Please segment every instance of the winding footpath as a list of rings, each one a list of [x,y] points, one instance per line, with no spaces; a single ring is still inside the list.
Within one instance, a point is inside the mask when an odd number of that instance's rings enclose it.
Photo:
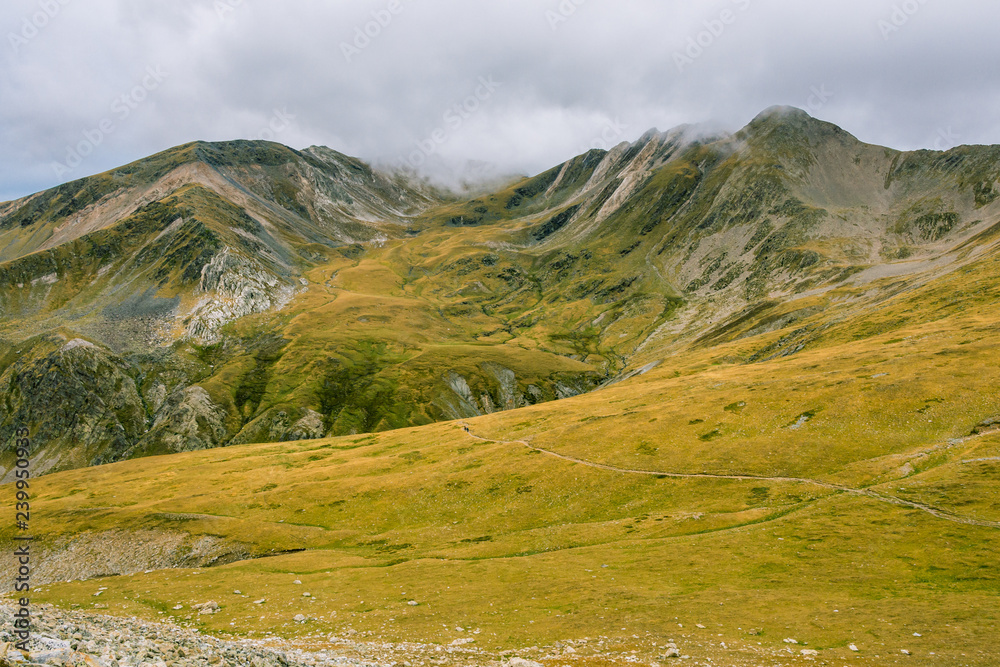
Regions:
[[[1000,522],[976,519],[955,514],[921,503],[879,493],[869,489],[860,489],[809,478],[760,476],[735,474],[683,473],[622,468],[577,458],[534,446],[525,440],[516,440],[508,441],[485,438],[475,434],[465,422],[458,422],[468,436],[479,441],[521,445],[531,450],[569,462],[616,473],[655,476],[660,478],[762,481],[781,483],[800,483],[813,485],[839,492],[870,498],[887,503],[919,510],[941,519],[961,524],[995,528],[1000,528]]]

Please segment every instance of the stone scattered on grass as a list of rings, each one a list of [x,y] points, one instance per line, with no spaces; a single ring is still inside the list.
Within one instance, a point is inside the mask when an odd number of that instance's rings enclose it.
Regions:
[[[33,610],[32,633],[26,656],[15,650],[12,635],[14,607],[0,603],[0,664],[103,667],[116,665],[154,667],[193,667],[235,665],[250,667],[344,667],[344,657],[323,652],[309,653],[298,649],[278,648],[251,641],[228,641],[202,634],[192,629],[138,620],[63,611],[47,605],[39,605]],[[391,664],[392,660],[378,660],[368,664]]]
[[[194,605],[192,608],[198,610],[199,615],[214,614],[220,610],[218,603],[213,601],[206,602]]]
[[[506,667],[544,667],[541,663],[536,662],[518,657],[511,657],[506,663]]]

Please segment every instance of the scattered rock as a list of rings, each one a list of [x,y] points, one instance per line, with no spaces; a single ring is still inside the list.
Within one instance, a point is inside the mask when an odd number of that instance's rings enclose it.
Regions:
[[[210,601],[202,603],[193,606],[193,609],[198,610],[199,615],[212,614],[218,613],[219,609],[218,603],[214,601]]]
[[[36,638],[38,643],[52,650],[65,649],[71,648],[70,642],[65,640],[61,640],[42,635]],[[75,639],[82,639],[82,636],[77,637],[77,633],[73,635]]]
[[[60,649],[29,653],[29,662],[46,665],[62,665],[73,660],[75,652],[69,648]]]
[[[541,663],[536,662],[518,657],[512,657],[506,662],[507,667],[544,667]]]
[[[206,665],[252,667],[341,667],[392,663],[385,660],[358,661],[323,651],[310,653],[297,649],[281,650],[258,640],[225,641],[172,625],[144,622],[137,619],[119,618],[59,610],[48,605],[37,605],[33,611],[34,632],[29,642],[27,656],[13,649],[11,629],[13,625],[15,607],[0,603],[0,665],[45,665],[71,667],[198,667]]]
[[[859,649],[854,643],[850,644],[848,648],[853,652],[857,652],[860,650]]]
[[[783,640],[784,643],[791,644],[798,644],[800,643],[796,640],[791,638],[787,638]]]
[[[406,603],[410,606],[418,606],[419,604],[417,601],[411,600]]]
[[[813,656],[818,655],[818,651],[811,649],[802,649],[801,651],[800,649],[800,654],[804,656]]]

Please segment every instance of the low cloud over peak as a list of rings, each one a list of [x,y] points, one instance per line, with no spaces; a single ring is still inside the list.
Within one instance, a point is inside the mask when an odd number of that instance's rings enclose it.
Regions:
[[[0,10],[3,62],[0,72],[0,199],[8,199],[109,168],[194,139],[264,138],[296,147],[323,145],[374,162],[461,173],[470,163],[495,174],[536,173],[585,150],[635,140],[647,129],[700,122],[735,131],[771,105],[790,105],[835,123],[864,140],[900,148],[946,148],[959,143],[1000,143],[1000,122],[976,110],[996,108],[1000,78],[993,67],[998,51],[992,30],[1000,18],[1000,7],[993,4],[867,1],[795,3],[790,0],[728,0],[696,6],[641,0],[608,3],[580,0],[509,0],[503,3],[471,3],[454,0],[382,0],[324,5],[279,5],[258,0],[184,0],[154,5],[102,0],[82,4],[63,0],[10,0]]]

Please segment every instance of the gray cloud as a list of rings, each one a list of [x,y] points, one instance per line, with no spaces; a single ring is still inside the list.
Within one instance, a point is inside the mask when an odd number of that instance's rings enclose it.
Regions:
[[[483,160],[502,173],[533,173],[553,165],[590,146],[635,139],[648,128],[707,121],[735,130],[768,105],[792,103],[869,141],[904,149],[1000,142],[1000,120],[992,112],[1000,98],[999,48],[992,32],[1000,22],[1000,5],[969,0],[721,0],[699,3],[664,0],[394,0],[282,3],[259,0],[177,0],[155,3],[104,0],[6,0],[0,12],[0,201],[119,165],[192,139],[270,138],[300,148],[317,143],[376,162],[404,161],[455,168],[470,160]],[[485,95],[482,80],[495,82]]]

